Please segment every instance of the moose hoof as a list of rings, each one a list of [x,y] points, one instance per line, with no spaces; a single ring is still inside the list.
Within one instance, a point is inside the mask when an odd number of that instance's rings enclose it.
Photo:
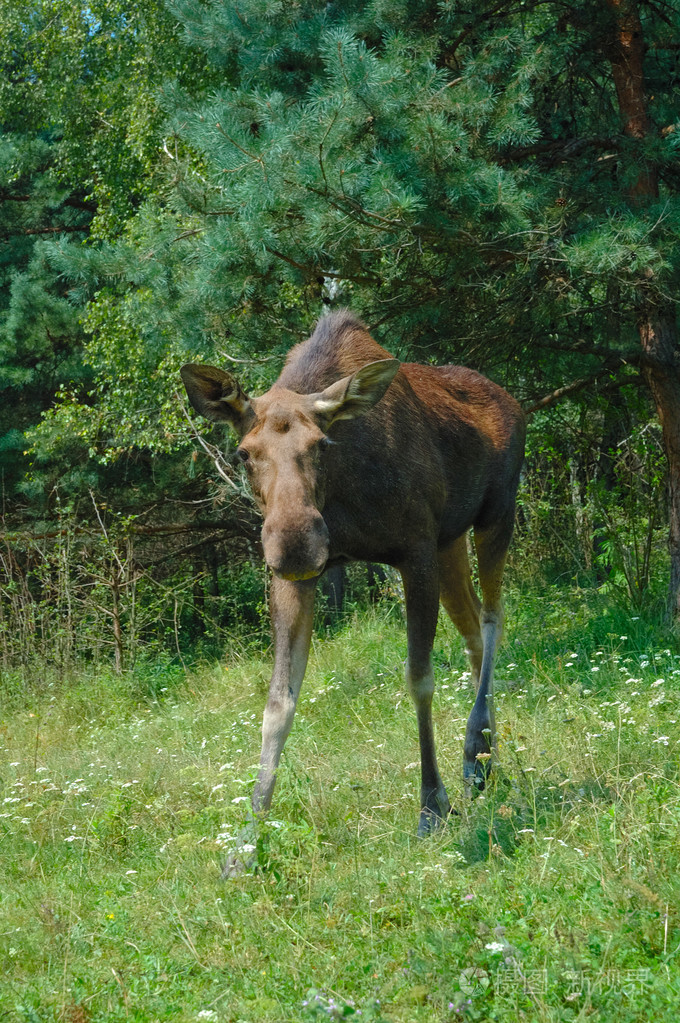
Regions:
[[[425,801],[420,813],[417,835],[420,838],[425,838],[445,825],[447,819],[452,810],[446,791],[442,789],[439,793],[432,793]]]
[[[476,754],[473,758],[466,755],[464,759],[464,767],[463,771],[465,790],[467,796],[471,798],[480,793],[483,792],[492,770],[492,754],[487,752],[481,752]]]
[[[221,875],[222,880],[235,878],[253,870],[257,863],[257,838],[252,825],[246,827],[240,835],[236,846],[225,862]]]
[[[225,862],[221,875],[222,880],[232,879],[252,871],[256,864],[257,860],[255,848],[248,845],[244,845],[232,853]]]

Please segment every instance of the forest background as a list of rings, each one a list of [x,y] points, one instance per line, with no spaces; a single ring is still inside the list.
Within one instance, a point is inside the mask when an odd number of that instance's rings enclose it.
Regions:
[[[306,336],[324,309],[347,305],[364,318],[382,344],[402,360],[464,363],[487,373],[514,393],[531,415],[528,455],[519,510],[517,570],[541,580],[596,585],[635,605],[680,607],[680,369],[676,311],[680,262],[678,8],[665,2],[428,2],[421,0],[319,3],[96,0],[84,7],[56,0],[4,5],[0,17],[0,432],[2,527],[0,546],[0,656],[6,665],[42,657],[112,656],[121,671],[144,647],[218,646],[226,630],[261,623],[263,593],[257,519],[222,439],[192,421],[178,391],[178,367],[187,360],[235,364],[247,389],[264,388],[274,379],[290,346]]]
[[[680,367],[676,317],[680,263],[680,10],[677,0],[170,0],[24,0],[0,5],[0,1014],[15,1023],[195,1023],[292,1023],[353,1017],[383,1023],[610,1021],[676,1023],[680,1001],[680,666],[677,637],[680,590]],[[320,313],[343,305],[362,316],[383,345],[401,359],[472,365],[509,388],[529,414],[528,446],[506,588],[508,630],[496,671],[499,762],[485,794],[464,802],[460,770],[471,677],[458,635],[442,620],[434,649],[437,754],[457,813],[433,840],[417,843],[417,726],[403,678],[404,632],[396,578],[351,570],[342,615],[320,606],[305,685],[279,774],[273,814],[257,833],[256,870],[220,885],[219,872],[245,821],[259,754],[259,717],[272,664],[259,524],[233,456],[234,439],[193,419],[180,390],[179,367],[188,360],[228,366],[255,394],[275,379],[291,346],[308,335]]]

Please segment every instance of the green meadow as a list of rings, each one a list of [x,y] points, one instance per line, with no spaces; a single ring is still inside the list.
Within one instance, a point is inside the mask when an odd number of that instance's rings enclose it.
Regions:
[[[0,1019],[18,1023],[170,1020],[245,1023],[348,1019],[389,1023],[442,1023],[450,1020],[677,1021],[680,1002],[680,797],[679,776],[680,660],[670,632],[656,620],[623,613],[594,591],[550,590],[543,596],[511,590],[507,603],[507,636],[496,667],[500,765],[486,793],[466,804],[461,779],[463,732],[472,699],[460,640],[442,619],[435,649],[437,689],[435,714],[440,762],[456,812],[435,838],[416,840],[419,781],[416,722],[403,679],[404,627],[397,604],[354,612],[331,630],[319,626],[292,734],[285,750],[271,818],[259,831],[256,871],[228,881],[220,880],[220,867],[245,820],[259,752],[259,727],[270,667],[269,653],[236,646],[221,659],[185,668],[171,661],[147,662],[120,676],[104,671],[3,675],[0,729]]]

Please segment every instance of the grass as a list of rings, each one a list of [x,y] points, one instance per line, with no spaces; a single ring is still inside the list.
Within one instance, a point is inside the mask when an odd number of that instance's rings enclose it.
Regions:
[[[414,715],[403,681],[404,634],[399,614],[389,607],[356,615],[332,635],[317,638],[275,795],[273,818],[262,830],[259,873],[220,883],[219,867],[246,816],[259,750],[259,726],[270,666],[269,658],[238,656],[183,672],[172,666],[147,665],[128,676],[81,672],[70,679],[47,675],[19,689],[17,676],[0,679],[5,699],[0,731],[0,1019],[12,1021],[199,1021],[277,1023],[349,1017],[386,1023],[457,1020],[676,1020],[680,997],[680,797],[679,780],[680,658],[662,628],[604,605],[598,594],[556,591],[549,598],[515,592],[509,601],[508,637],[497,668],[501,766],[486,794],[466,806],[460,780],[464,725],[472,701],[460,642],[443,621],[436,647],[436,719],[440,764],[459,815],[434,839],[417,842],[418,753]]]

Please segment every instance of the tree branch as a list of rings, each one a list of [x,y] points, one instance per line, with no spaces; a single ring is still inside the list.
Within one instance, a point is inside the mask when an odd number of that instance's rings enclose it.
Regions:
[[[0,238],[8,238],[20,236],[33,236],[52,233],[87,233],[89,230],[89,225],[81,226],[57,226],[7,231],[0,233]]]
[[[580,154],[588,148],[600,149],[617,148],[616,139],[604,137],[593,137],[591,138],[575,138],[556,140],[549,140],[511,150],[498,157],[498,162],[501,166],[519,161],[532,156],[545,156],[550,158],[545,162],[550,167],[561,161],[569,159]]]
[[[590,376],[577,379],[551,392],[529,406],[524,406],[525,415],[531,415],[547,407],[564,398],[579,392],[603,377],[611,374],[613,370],[611,362]],[[628,378],[616,382],[616,386],[622,386],[632,381]]]

